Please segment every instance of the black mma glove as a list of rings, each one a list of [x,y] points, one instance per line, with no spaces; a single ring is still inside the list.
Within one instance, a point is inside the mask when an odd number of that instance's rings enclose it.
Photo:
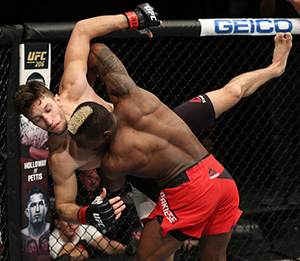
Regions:
[[[142,30],[149,27],[153,26],[157,26],[160,25],[160,21],[156,12],[154,12],[154,8],[149,5],[149,3],[144,3],[139,5],[138,5],[135,10],[131,12],[127,12],[124,14],[127,18],[129,27],[127,28],[130,30]]]
[[[78,219],[81,224],[88,224],[93,226],[97,228],[98,229],[112,226],[114,224],[116,215],[114,214],[114,210],[112,206],[108,201],[108,198],[105,198],[103,201],[98,195],[91,204],[92,205],[81,208],[78,212]]]

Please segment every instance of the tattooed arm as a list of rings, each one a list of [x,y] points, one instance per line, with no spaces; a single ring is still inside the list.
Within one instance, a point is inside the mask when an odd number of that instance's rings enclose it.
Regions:
[[[135,92],[139,90],[135,83],[128,74],[127,70],[122,63],[118,58],[108,47],[100,43],[96,43],[91,48],[91,52],[90,56],[93,55],[98,73],[101,79],[105,84],[109,95],[115,106],[120,101],[118,100],[123,99],[127,96],[130,96]]]

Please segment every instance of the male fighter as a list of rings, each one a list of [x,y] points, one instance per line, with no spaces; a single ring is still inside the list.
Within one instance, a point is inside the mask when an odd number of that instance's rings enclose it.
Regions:
[[[85,102],[79,105],[71,116],[68,126],[68,131],[78,146],[98,153],[101,157],[101,172],[104,183],[110,190],[119,190],[124,184],[127,175],[145,178],[152,178],[162,189],[156,206],[152,213],[144,220],[145,224],[135,260],[165,260],[181,246],[184,240],[190,237],[200,238],[200,260],[226,260],[226,249],[231,236],[231,228],[239,218],[242,212],[238,209],[239,197],[235,183],[229,174],[224,168],[200,143],[185,123],[173,112],[162,103],[151,93],[138,87],[129,76],[124,66],[118,59],[104,44],[97,57],[99,62],[101,80],[105,83],[109,95],[115,108],[111,113],[104,107],[94,102]],[[236,101],[246,96],[270,79],[280,76],[284,72],[292,43],[292,36],[288,32],[285,39],[284,34],[278,34],[275,38],[275,47],[272,64],[266,68],[248,73],[246,77],[251,86],[245,93],[243,88],[238,88],[239,92],[235,92]],[[241,77],[236,77],[230,84],[234,86],[241,84]],[[85,216],[85,209],[81,209],[78,217]]]
[[[65,127],[55,128],[61,124],[66,122],[76,105],[85,100],[93,100],[94,92],[90,88],[86,81],[85,74],[87,57],[80,60],[84,55],[79,55],[77,63],[75,59],[65,59],[73,61],[74,75],[82,75],[82,81],[78,81],[79,77],[73,78],[78,80],[72,84],[61,84],[60,93],[63,97],[57,95],[54,100],[48,92],[45,96],[42,92],[29,102],[26,93],[26,88],[18,91],[16,97],[20,104],[20,99],[24,102],[21,106],[20,112],[25,113],[31,108],[37,117],[32,120],[36,120],[36,124],[56,135],[50,135],[53,145],[60,141],[63,146],[58,146],[58,150],[53,150],[53,154],[58,158],[63,155],[61,163],[57,159],[59,169],[59,164],[64,165],[64,159],[69,157],[64,155],[70,153],[71,162],[76,162],[76,157],[75,152],[76,145],[68,140],[68,134],[63,132],[61,138],[57,134]],[[238,81],[234,79],[232,82],[221,89],[210,93],[208,95],[212,101],[213,109],[208,98],[204,108],[208,106],[211,110],[209,115],[213,115],[218,116],[224,111],[233,106],[238,100],[236,94],[241,88],[246,95],[249,95],[256,90],[259,86],[253,86],[251,82],[251,74],[246,74],[238,77]],[[77,30],[86,27],[91,30],[90,21],[95,25],[98,34],[97,36],[101,35],[101,31],[109,32],[113,28],[122,28],[121,24],[117,25],[114,23],[123,23],[120,16],[116,17],[106,17],[89,19],[81,22],[75,28],[73,32],[76,36],[70,42],[68,46],[74,44],[73,48],[67,48],[66,56],[73,54],[77,54],[82,49],[72,52],[68,52],[69,49],[74,51],[77,41],[80,42],[80,47],[89,39],[91,31],[80,30],[80,35]],[[74,205],[76,193],[77,189],[75,183],[69,182],[75,179],[72,174],[66,176],[64,173],[56,175],[62,191],[68,191],[69,198],[64,198],[63,192],[57,196],[58,202],[67,203],[73,207],[73,213],[77,211]],[[186,122],[190,121],[192,125],[198,122],[192,116],[198,113],[186,113],[189,109],[193,110],[198,109],[201,111],[203,103],[191,103],[189,102],[181,106],[183,109],[186,105],[188,110],[182,110],[184,117],[189,116],[189,118],[184,118]],[[31,106],[33,101],[36,101],[37,110],[35,111],[34,106]],[[69,77],[64,77],[67,83],[73,79]],[[29,93],[32,93],[31,86],[27,86]],[[84,73],[77,73],[75,64],[78,64],[78,71]],[[87,153],[85,150],[78,149],[79,152]],[[64,76],[71,71],[66,69]],[[105,30],[102,25],[110,28]],[[75,219],[77,220],[76,214],[73,214]],[[69,153],[68,148],[73,148]],[[109,25],[109,21],[115,25]],[[67,89],[70,85],[73,89]],[[44,108],[46,104],[50,108]],[[64,113],[62,107],[66,112],[66,117]],[[77,82],[86,83],[81,85]],[[96,26],[97,21],[101,23]],[[39,88],[33,90],[38,92]],[[26,108],[21,108],[24,104]],[[181,111],[177,109],[177,114]],[[256,71],[254,78],[257,77]],[[97,97],[97,100],[101,98]]]
[[[17,111],[22,113],[36,125],[50,132],[49,144],[50,150],[49,165],[55,185],[54,187],[57,207],[65,221],[74,223],[78,222],[76,213],[81,209],[75,203],[77,192],[75,169],[90,169],[93,165],[93,161],[97,161],[97,167],[99,162],[98,156],[90,156],[91,152],[79,148],[72,142],[66,129],[67,121],[77,105],[84,101],[96,101],[111,110],[112,106],[100,98],[89,85],[86,77],[87,67],[87,59],[89,65],[88,78],[91,83],[97,76],[92,72],[97,72],[97,45],[92,46],[94,50],[88,59],[90,40],[115,30],[124,29],[141,29],[145,27],[159,25],[156,15],[149,5],[143,4],[133,12],[121,15],[96,17],[84,20],[76,24],[66,50],[64,67],[64,71],[59,90],[59,95],[53,95],[42,83],[33,81],[20,87],[16,90],[14,99]],[[198,132],[215,118],[214,109],[217,117],[223,111],[234,105],[235,100],[229,87],[218,90],[220,97],[226,94],[227,100],[232,100],[232,105],[223,104],[223,102],[218,102],[218,106],[212,107],[210,100],[206,97],[206,102],[200,103],[187,102],[175,109],[176,113],[184,118],[194,131]],[[138,212],[143,211],[144,215],[151,212],[153,208],[151,201],[141,194],[133,193],[139,196],[139,204],[142,208]],[[116,202],[114,206],[117,219],[124,207],[117,198],[109,201],[110,205]],[[150,192],[149,188],[146,192],[156,193],[150,195],[156,201],[159,190],[154,190],[153,185]],[[147,188],[141,181],[131,180],[142,190]],[[108,215],[107,221],[102,217],[104,224],[109,225],[112,221],[113,215]],[[62,166],[69,166],[65,173],[55,172]],[[96,221],[88,217],[90,224],[97,225]],[[147,36],[152,37],[151,30],[146,30]],[[87,211],[89,217],[93,215]],[[101,194],[102,199],[106,194]],[[201,118],[195,116],[201,114]],[[97,212],[94,206],[92,209]],[[217,96],[212,93],[212,97]],[[146,185],[150,185],[148,180]],[[104,210],[107,211],[107,205]]]
[[[106,107],[107,109],[112,110],[112,106],[99,97],[90,86],[86,77],[87,71],[87,63],[90,50],[90,40],[117,30],[125,29],[142,30],[150,37],[152,37],[151,31],[147,29],[150,26],[158,26],[161,22],[157,19],[157,15],[149,4],[141,4],[134,11],[123,14],[97,17],[81,21],[77,23],[71,35],[66,51],[64,65],[64,73],[62,77],[59,89],[59,95],[54,95],[45,87],[43,83],[33,81],[21,86],[16,90],[14,98],[17,111],[22,113],[36,125],[50,132],[49,142],[49,150],[50,152],[48,164],[54,181],[54,189],[57,209],[65,221],[73,223],[78,223],[77,213],[79,212],[80,207],[75,204],[77,189],[75,170],[78,169],[86,170],[91,169],[93,165],[99,166],[101,158],[100,155],[85,150],[77,147],[75,143],[71,140],[67,131],[67,121],[77,105],[84,101],[94,101]],[[97,227],[100,225],[111,225],[114,219],[118,219],[125,206],[118,196],[108,202],[106,200],[101,204],[95,204],[88,208],[85,219],[92,225]],[[105,188],[100,198],[105,198],[106,192]],[[62,165],[65,172],[61,176],[61,169]]]

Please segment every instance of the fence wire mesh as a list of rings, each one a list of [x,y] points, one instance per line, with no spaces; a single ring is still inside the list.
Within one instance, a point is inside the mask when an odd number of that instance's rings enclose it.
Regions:
[[[8,252],[3,250],[8,249],[8,241],[7,218],[7,210],[6,212],[7,205],[6,190],[7,192],[6,182],[7,164],[7,150],[6,143],[7,129],[6,120],[7,112],[6,114],[7,96],[7,89],[9,66],[10,57],[11,53],[11,49],[6,46],[0,46],[0,87],[0,97],[1,101],[0,110],[1,115],[0,126],[0,180],[0,242],[0,259],[6,260],[8,257]]]
[[[299,37],[294,35],[294,44],[285,74],[281,77],[266,84],[250,97],[246,98],[219,118],[199,135],[199,138],[232,175],[239,189],[242,209],[244,213],[234,230],[228,249],[228,260],[277,260],[287,258],[297,261],[300,257],[299,245],[300,239],[300,219],[299,215],[300,203],[299,173],[300,109],[300,97],[299,84],[300,66]],[[268,66],[271,62],[274,43],[272,37],[236,37],[174,38],[135,39],[101,39],[120,59],[137,85],[154,93],[168,106],[172,108],[197,95],[222,87],[234,77],[242,73]],[[132,200],[130,187],[128,183],[120,193],[128,206],[117,225],[101,232],[108,240],[135,247],[133,238],[138,235],[141,227]],[[87,251],[90,258],[105,260],[129,260],[129,254],[114,256],[103,242],[108,242],[97,234],[87,230],[79,232],[75,229],[75,233],[86,239]],[[78,192],[77,203],[83,206],[89,204],[100,191],[101,183],[96,170],[88,173],[78,172]],[[56,94],[63,71],[63,59],[67,42],[52,42],[52,65],[51,88]],[[191,248],[181,248],[175,254],[175,260],[198,260],[197,240],[193,240]],[[68,247],[62,243],[60,234],[52,232],[50,251],[54,252]],[[5,199],[1,204],[1,219],[0,228],[3,242],[7,241],[7,235],[5,231]],[[7,66],[0,68],[1,94],[5,96],[5,87],[7,79]],[[94,87],[97,93],[108,101],[104,85],[98,79]],[[1,123],[1,149],[5,152],[5,121]],[[52,230],[56,230],[63,225],[58,223],[54,210]],[[5,177],[5,161],[1,166],[1,182]],[[2,63],[5,64],[6,51],[0,51]],[[5,106],[1,105],[2,121],[5,119]],[[1,195],[5,193],[5,186],[1,186],[0,191]],[[100,239],[98,243],[92,245],[91,237],[95,240]],[[67,226],[62,230],[71,233]]]

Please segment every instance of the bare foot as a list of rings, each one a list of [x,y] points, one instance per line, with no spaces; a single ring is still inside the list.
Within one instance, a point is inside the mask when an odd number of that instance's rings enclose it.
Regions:
[[[274,37],[275,45],[275,46],[273,54],[272,67],[273,67],[277,68],[278,72],[277,71],[278,76],[282,75],[284,72],[286,67],[287,61],[290,51],[292,47],[292,36],[290,33],[286,33],[285,37],[283,33],[279,33]]]

